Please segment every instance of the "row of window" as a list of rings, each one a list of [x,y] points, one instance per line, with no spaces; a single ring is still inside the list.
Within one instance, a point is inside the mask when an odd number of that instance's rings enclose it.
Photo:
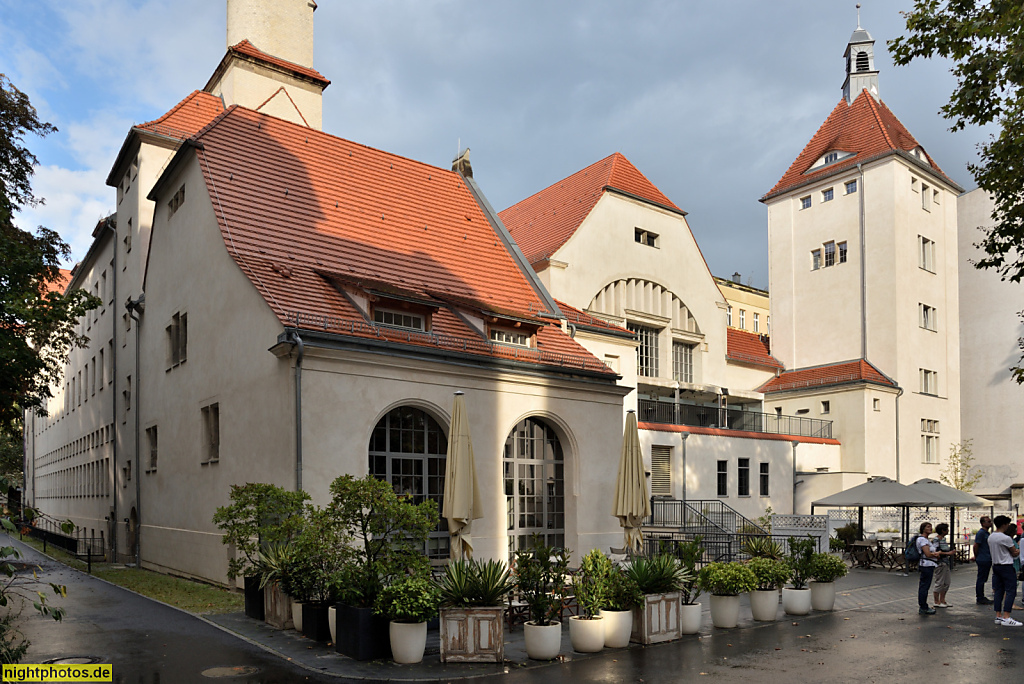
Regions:
[[[202,432],[201,459],[200,463],[205,466],[219,462],[220,450],[220,424],[219,403],[211,403],[201,408]],[[145,429],[146,447],[145,472],[150,473],[157,471],[159,452],[159,432],[158,425],[154,425]],[[131,478],[130,464],[125,471],[125,487]]]
[[[626,327],[637,336],[639,343],[637,350],[637,372],[640,377],[659,377],[659,341],[662,330],[652,327],[629,323]],[[674,340],[672,344],[672,365],[673,379],[680,382],[694,383],[694,354],[695,344],[678,341]]]
[[[824,243],[822,247],[811,251],[811,271],[831,267],[837,264],[847,263],[848,255],[847,242],[844,241],[840,242],[831,241]]]
[[[80,438],[74,440],[62,447],[53,450],[37,458],[34,466],[38,468],[51,463],[56,463],[73,458],[81,454],[85,454],[110,442],[114,439],[113,424],[108,424]]]
[[[820,191],[820,203],[825,203],[831,201],[835,198],[835,194],[833,186]],[[844,183],[845,195],[850,195],[856,193],[858,181],[855,179]],[[801,210],[805,210],[811,208],[812,204],[812,195],[807,195],[799,198],[800,206]]]
[[[373,311],[373,318],[375,323],[385,326],[421,332],[426,331],[426,321],[423,315],[375,307]],[[520,330],[492,327],[489,330],[489,339],[494,342],[516,346],[529,347],[531,335]]]
[[[940,204],[940,191],[912,176],[911,179],[911,189],[915,192],[920,192],[922,209],[930,212],[932,206]]]
[[[41,499],[103,497],[108,497],[110,493],[110,481],[108,476],[110,464],[110,458],[104,458],[92,462],[70,467],[55,472],[40,476],[36,478],[36,498]]]
[[[107,372],[108,365],[107,358],[113,358],[113,340],[110,340],[106,348],[99,349],[98,354],[85,363],[84,367],[65,382],[64,395],[63,415],[67,415],[88,400],[107,385],[113,382],[113,375]],[[52,423],[48,421],[47,428]]]
[[[737,495],[742,497],[750,496],[751,484],[751,463],[749,458],[738,458],[737,463]],[[717,460],[717,497],[729,497],[729,460]],[[770,496],[770,483],[769,478],[770,464],[762,461],[759,465],[759,496]]]
[[[738,327],[739,329],[746,330],[746,310],[742,309],[738,310],[738,325],[734,326],[733,309],[731,305],[727,307],[727,325],[730,327]],[[755,333],[760,333],[760,314],[757,312],[753,312],[752,319],[752,331]],[[766,315],[766,328],[765,333],[770,335],[770,315]]]

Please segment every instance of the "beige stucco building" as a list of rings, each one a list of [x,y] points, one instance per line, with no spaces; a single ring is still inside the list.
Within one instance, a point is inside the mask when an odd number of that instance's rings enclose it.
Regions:
[[[871,36],[858,26],[847,47],[844,97],[776,186],[762,200],[768,208],[772,351],[788,370],[763,388],[767,406],[784,413],[831,418],[843,447],[840,467],[824,463],[799,476],[806,481],[807,501],[863,481],[868,475],[885,475],[908,483],[924,477],[938,478],[951,444],[960,442],[960,338],[958,276],[957,194],[962,190],[938,166],[880,99]]]
[[[761,335],[771,335],[770,300],[768,291],[742,283],[740,273],[735,273],[731,279],[716,277],[714,278],[727,302],[727,326]]]

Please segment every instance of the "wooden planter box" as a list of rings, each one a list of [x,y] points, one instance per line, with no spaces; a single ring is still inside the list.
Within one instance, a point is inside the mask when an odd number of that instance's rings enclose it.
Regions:
[[[278,582],[273,582],[265,587],[264,596],[265,622],[276,629],[294,629],[292,617],[291,599],[282,591]]]
[[[505,606],[495,607],[442,608],[440,612],[440,657],[442,662],[492,662],[501,663],[504,659],[504,624]]]
[[[650,644],[674,640],[681,638],[680,607],[680,592],[673,593],[645,595],[644,605],[634,608],[632,633],[630,639],[633,643]]]

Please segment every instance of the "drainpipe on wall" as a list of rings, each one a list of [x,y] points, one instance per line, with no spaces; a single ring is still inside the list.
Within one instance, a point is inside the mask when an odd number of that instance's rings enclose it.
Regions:
[[[126,306],[130,316],[136,322],[135,377],[136,386],[134,395],[135,403],[134,429],[135,433],[135,450],[136,508],[135,559],[136,568],[141,568],[141,529],[142,525],[141,508],[141,480],[140,437],[139,430],[140,426],[141,390],[140,365],[141,333],[141,319],[139,315],[144,312],[145,292],[136,299],[127,301]]]
[[[859,225],[860,257],[860,303],[861,325],[861,357],[867,359],[866,303],[866,250],[865,211],[865,192],[864,173],[862,164],[858,163],[857,167],[859,175],[859,186],[858,190],[859,198]]]
[[[797,515],[797,498],[796,489],[798,484],[797,477],[797,467],[796,454],[799,443],[798,441],[791,441],[792,449],[792,468],[793,472],[792,477],[793,481],[792,490],[792,514]]]
[[[687,498],[687,471],[686,448],[686,441],[690,434],[685,432],[680,433],[681,441],[682,471],[682,500],[685,502]]]
[[[296,447],[295,470],[296,491],[302,491],[302,423],[301,396],[302,365],[304,354],[304,344],[297,331],[292,331],[289,336],[290,340],[297,350],[295,366],[295,413]]]
[[[112,534],[111,544],[113,562],[117,563],[117,531],[118,527],[117,504],[119,492],[117,488],[118,450],[117,451],[118,437],[117,433],[116,384],[117,375],[116,350],[117,323],[118,318],[112,309],[111,313],[112,339],[115,343],[111,351],[111,376],[115,381],[113,395],[111,399],[112,411],[112,428],[114,432],[112,443],[111,474],[112,510],[111,517],[112,525],[110,530]],[[112,300],[117,302],[119,295],[117,288],[117,251],[118,244],[116,226],[116,220],[113,226],[108,220],[106,228],[113,233],[112,285],[113,295]]]
[[[903,388],[899,388],[895,402],[895,478],[898,483],[900,480],[900,430],[899,407],[899,400],[904,392]]]

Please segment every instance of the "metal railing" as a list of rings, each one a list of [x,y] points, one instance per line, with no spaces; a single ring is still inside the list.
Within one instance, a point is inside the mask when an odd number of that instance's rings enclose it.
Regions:
[[[678,555],[678,548],[681,543],[691,542],[700,537],[704,552],[696,564],[698,568],[712,562],[726,562],[747,560],[752,557],[746,550],[747,543],[754,539],[771,540],[780,546],[783,553],[788,554],[790,549],[790,538],[805,539],[799,536],[738,533],[734,534],[722,533],[714,533],[703,535],[690,532],[644,532],[644,552],[648,555],[663,553]],[[811,536],[815,546],[815,552],[821,552],[821,542],[819,538]]]
[[[645,422],[715,428],[752,432],[832,439],[832,421],[818,419],[741,410],[736,408],[704,406],[646,399],[640,399],[638,420]]]
[[[651,502],[652,515],[644,520],[643,525],[651,527],[674,528],[679,532],[699,534],[743,534],[766,535],[767,531],[720,500],[685,500],[657,498],[652,497]]]

